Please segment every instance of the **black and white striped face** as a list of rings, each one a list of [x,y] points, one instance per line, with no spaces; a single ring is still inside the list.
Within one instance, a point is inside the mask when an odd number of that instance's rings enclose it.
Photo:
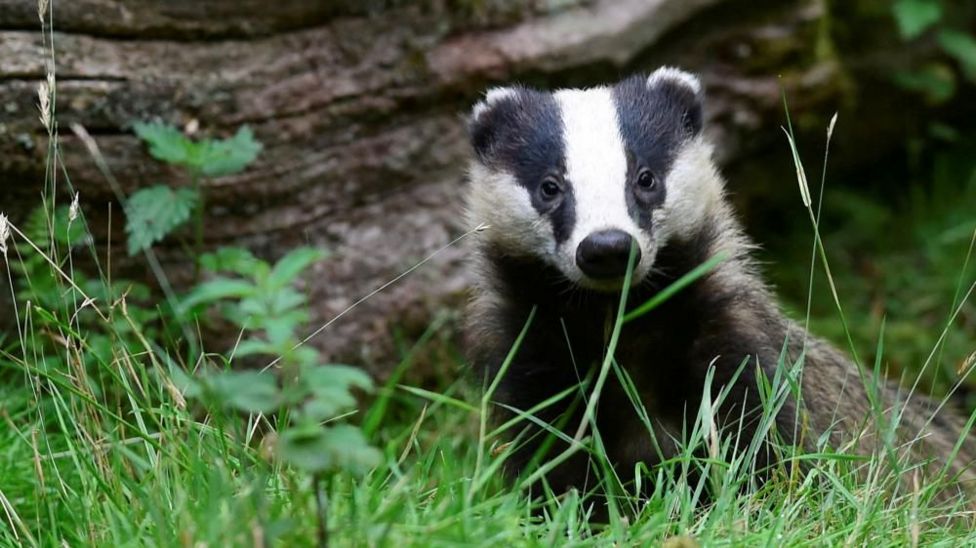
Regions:
[[[476,158],[471,167],[468,207],[471,221],[488,225],[483,235],[507,254],[537,256],[560,270],[572,282],[591,289],[612,290],[621,286],[632,244],[639,255],[633,279],[637,284],[652,270],[657,252],[671,238],[694,232],[721,198],[722,185],[711,160],[711,150],[701,137],[702,121],[701,84],[693,75],[673,68],[661,68],[648,77],[635,76],[608,87],[543,92],[520,87],[494,88],[472,111],[469,130]]]

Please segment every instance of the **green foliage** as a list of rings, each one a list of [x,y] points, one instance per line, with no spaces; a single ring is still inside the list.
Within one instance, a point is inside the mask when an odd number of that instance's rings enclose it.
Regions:
[[[126,231],[128,235],[128,251],[130,255],[135,255],[159,241],[188,220],[199,199],[199,195],[197,189],[181,188],[174,190],[164,185],[143,188],[131,195],[126,205],[127,217]]]
[[[63,304],[64,281],[49,266],[44,254],[52,254],[55,247],[68,250],[79,248],[90,240],[81,222],[69,222],[69,207],[62,206],[55,209],[52,216],[44,206],[39,206],[32,211],[25,223],[25,234],[40,250],[40,254],[29,246],[22,246],[19,250],[20,261],[11,265],[13,270],[19,274],[16,289],[18,299],[24,302],[29,301],[50,310],[59,309]],[[74,282],[85,289],[97,290],[83,273]]]
[[[296,466],[316,474],[338,470],[363,472],[379,463],[379,453],[368,445],[360,429],[349,425],[323,426],[322,422],[334,420],[357,404],[352,389],[371,390],[370,378],[355,368],[319,364],[319,352],[299,342],[296,331],[308,321],[306,296],[292,287],[299,276],[314,263],[326,257],[324,252],[310,248],[294,249],[273,265],[255,257],[247,249],[226,247],[200,257],[198,264],[210,277],[194,286],[181,301],[179,314],[188,320],[199,316],[208,306],[219,305],[223,316],[247,334],[233,351],[236,358],[263,356],[283,362],[286,373],[281,384],[273,373],[249,371],[228,371],[207,373],[191,378],[174,371],[187,395],[248,413],[268,413],[277,408],[293,409],[291,424],[280,429],[278,456]],[[246,168],[263,148],[246,125],[229,139],[192,141],[174,127],[159,123],[136,123],[133,130],[147,143],[153,158],[188,169],[193,180],[236,173]],[[196,210],[199,232],[202,228],[202,186],[174,190],[162,185],[140,190],[127,201],[129,252],[135,254],[163,238],[189,219],[192,210]]]
[[[194,160],[200,171],[205,176],[214,177],[237,173],[243,170],[254,161],[262,149],[262,145],[254,139],[252,129],[243,125],[233,137],[223,140],[206,140],[199,143],[201,148]]]
[[[942,16],[942,9],[939,2],[931,0],[898,0],[893,4],[892,9],[902,37],[909,40],[916,38],[939,21]]]
[[[70,208],[66,206],[60,206],[54,209],[53,215],[43,206],[39,206],[32,211],[25,223],[25,233],[41,250],[50,250],[52,242],[57,245],[73,247],[90,244],[90,238],[82,222],[70,220]]]
[[[172,165],[183,167],[196,174],[211,177],[233,174],[242,171],[255,160],[262,149],[262,145],[254,139],[252,130],[246,126],[242,126],[233,137],[226,139],[208,139],[194,141],[186,137],[175,127],[157,122],[136,123],[132,126],[137,135],[149,145],[149,152],[154,158]]]
[[[949,100],[955,95],[957,88],[956,78],[951,68],[946,63],[927,63],[915,71],[902,71],[894,75],[895,83],[906,89],[924,95],[927,100],[933,104],[943,103]]]
[[[275,410],[281,403],[275,375],[253,371],[222,372],[190,377],[185,374],[179,369],[173,369],[170,373],[176,381],[176,385],[186,397],[218,402],[228,407],[247,413],[269,413]]]
[[[966,78],[973,82],[976,82],[976,39],[971,34],[951,29],[945,29],[938,33],[938,42],[944,51],[955,59],[960,65]]]
[[[183,312],[199,313],[201,305],[220,303],[223,316],[229,321],[255,335],[242,340],[235,355],[242,356],[260,354],[286,356],[297,354],[298,362],[307,363],[309,349],[304,347],[297,348],[296,330],[308,320],[305,308],[307,297],[291,287],[302,272],[314,263],[327,257],[323,251],[310,248],[297,248],[287,254],[273,266],[253,256],[249,251],[239,248],[222,248],[215,252],[203,255],[200,260],[201,267],[212,276],[194,287],[181,302]]]
[[[905,190],[894,204],[886,204],[864,190],[830,189],[824,199],[822,233],[856,348],[865,363],[876,360],[876,344],[883,322],[887,341],[882,359],[890,377],[913,380],[920,375],[923,387],[942,396],[961,379],[971,391],[976,387],[976,376],[960,379],[959,372],[974,349],[972,333],[976,333],[976,300],[961,301],[965,292],[976,280],[976,255],[967,259],[976,229],[976,218],[969,204],[976,204],[976,166],[970,153],[976,141],[961,138],[957,144],[936,155],[932,172],[920,181],[904,181]],[[795,244],[795,231],[789,229],[781,240],[767,239],[777,266],[770,274],[793,310],[793,317],[803,319],[808,300],[809,251]],[[847,340],[822,274],[818,272],[812,297],[811,330],[846,349]],[[935,354],[932,346],[957,307],[958,313]],[[976,408],[976,400],[970,400],[967,406]]]
[[[194,521],[210,499],[198,496],[201,488],[227,511],[227,500],[235,500],[233,513],[249,508],[266,541],[304,542],[306,529],[288,518],[304,500],[315,501],[321,493],[308,491],[298,473],[315,477],[362,477],[382,463],[382,454],[348,418],[360,404],[355,393],[374,389],[369,376],[357,368],[322,363],[317,350],[299,344],[297,332],[307,320],[307,297],[293,286],[325,252],[300,247],[271,264],[240,248],[222,248],[199,259],[207,279],[190,290],[175,310],[165,305],[148,306],[149,288],[120,279],[91,278],[73,267],[73,258],[92,243],[84,225],[64,208],[39,207],[24,224],[25,235],[39,250],[12,240],[10,254],[20,260],[10,263],[21,320],[16,334],[0,337],[0,390],[6,423],[23,432],[0,427],[5,495],[13,496],[15,521],[0,519],[0,544],[19,543],[27,535],[79,544],[118,544],[155,534],[160,545],[169,543],[174,528],[191,527],[193,537],[221,539],[244,545],[253,540],[213,527],[213,516]],[[274,370],[216,370],[210,366],[212,355],[180,357],[186,351],[165,327],[191,318],[204,319],[208,308],[216,307],[246,330],[235,357],[258,356],[281,360]],[[60,515],[56,508],[96,499],[105,500],[113,521],[127,511],[145,512],[138,527],[94,530],[74,529],[73,515]],[[260,414],[273,424],[263,445],[252,447],[242,441],[254,435],[253,427],[238,419],[239,413]],[[21,469],[7,458],[20,458],[24,448],[33,453],[25,462],[37,462],[37,468]],[[44,477],[53,478],[68,489],[46,492]],[[211,412],[197,415],[199,406],[187,406],[185,400],[199,402]],[[306,524],[325,517],[324,512],[309,512]],[[26,519],[13,536],[8,525]],[[253,495],[236,500],[245,484]],[[37,509],[22,502],[39,496]],[[184,363],[202,364],[194,375]],[[179,495],[169,487],[193,489]],[[273,511],[280,521],[266,517]],[[266,492],[265,481],[275,486]]]
[[[288,394],[286,399],[289,403],[300,404],[298,411],[301,419],[313,422],[320,422],[330,420],[356,406],[353,390],[369,391],[373,389],[371,378],[360,369],[354,367],[338,365],[323,365],[303,364],[295,386]]]
[[[278,449],[280,457],[298,468],[314,473],[330,472],[338,470],[346,471],[357,476],[361,476],[380,464],[381,455],[379,451],[369,445],[360,429],[349,425],[340,425],[333,427],[320,427],[312,423],[303,423],[282,433],[279,439]]]
[[[91,245],[92,239],[80,219],[72,220],[67,206],[58,207],[51,211],[46,206],[40,206],[31,212],[24,225],[24,234],[35,246],[21,245],[16,248],[19,261],[10,263],[17,303],[32,306],[23,308],[20,313],[31,318],[31,329],[25,331],[23,345],[35,353],[40,364],[53,370],[66,365],[64,341],[70,332],[78,331],[86,333],[85,345],[88,351],[82,354],[84,367],[98,371],[97,364],[111,360],[118,351],[138,346],[137,335],[141,333],[156,338],[160,333],[155,325],[155,312],[137,305],[150,299],[150,290],[145,285],[121,278],[109,280],[91,277],[81,270],[73,268],[72,258]],[[95,308],[119,302],[124,297],[130,304],[123,310],[113,309],[104,317],[97,315]],[[96,378],[92,378],[92,388],[97,390]]]
[[[140,123],[133,124],[133,129],[138,136],[149,145],[149,152],[155,158],[165,163],[173,165],[190,166],[190,151],[195,144],[187,138],[175,127],[161,123]]]
[[[976,84],[976,38],[972,34],[973,12],[963,6],[938,0],[898,0],[892,4],[891,11],[903,40],[922,40],[927,33],[934,35],[935,42],[947,58],[955,61],[963,78]],[[929,102],[935,104],[943,103],[953,98],[958,87],[956,71],[945,58],[925,61],[907,71],[902,71],[894,75],[894,81],[903,88],[924,95]]]
[[[280,431],[277,447],[278,456],[292,465],[311,473],[343,471],[360,476],[381,463],[381,452],[370,446],[360,428],[345,424],[330,426],[322,423],[333,424],[337,417],[355,408],[357,402],[352,390],[372,391],[373,385],[368,375],[354,367],[334,365],[318,365],[309,363],[301,365],[296,381],[285,388],[280,395],[284,403],[293,406],[292,426]]]
[[[242,126],[233,137],[221,140],[209,139],[194,141],[186,137],[175,127],[161,123],[134,123],[134,131],[149,147],[150,154],[158,160],[188,170],[193,183],[191,188],[181,188],[174,191],[164,184],[141,189],[131,196],[126,204],[128,245],[130,255],[134,255],[161,240],[188,220],[192,212],[197,219],[197,243],[196,254],[202,253],[203,205],[205,198],[203,188],[200,184],[200,177],[216,177],[240,172],[253,162],[262,149],[262,145],[254,139],[253,133],[248,126]]]
[[[240,327],[245,334],[234,352],[234,357],[261,356],[280,359],[283,373],[280,381],[270,372],[225,371],[185,381],[189,387],[188,395],[251,413],[266,413],[279,406],[291,410],[287,425],[279,428],[277,455],[286,462],[313,474],[340,471],[360,474],[380,464],[380,453],[369,445],[360,429],[347,424],[325,426],[357,406],[353,390],[371,391],[372,383],[368,375],[354,367],[321,364],[319,354],[314,348],[301,344],[296,332],[307,320],[307,297],[292,287],[298,277],[312,265],[326,257],[324,252],[311,248],[294,249],[272,265],[255,257],[244,248],[224,248],[200,258],[200,264],[212,277],[196,286],[184,299],[181,306],[185,313],[199,313],[202,307],[219,303],[224,317]]]

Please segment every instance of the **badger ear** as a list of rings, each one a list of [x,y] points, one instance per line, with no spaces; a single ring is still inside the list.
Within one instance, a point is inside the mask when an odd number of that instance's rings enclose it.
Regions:
[[[479,158],[484,162],[489,157],[500,126],[513,116],[520,90],[514,87],[496,87],[488,90],[484,99],[474,106],[468,119],[468,132],[472,147]]]
[[[664,66],[651,73],[646,81],[649,88],[653,88],[662,85],[668,85],[682,87],[689,91],[694,95],[697,96],[702,94],[702,85],[699,79],[693,74],[683,70],[673,67]]]
[[[693,74],[677,68],[664,66],[658,69],[648,76],[646,84],[648,88],[661,94],[682,110],[682,120],[684,127],[690,135],[695,136],[699,134],[702,128],[703,120],[703,87],[701,81]]]

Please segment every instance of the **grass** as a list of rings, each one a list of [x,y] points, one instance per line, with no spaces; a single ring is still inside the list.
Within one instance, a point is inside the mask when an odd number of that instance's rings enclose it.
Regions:
[[[868,363],[875,361],[878,335],[883,322],[888,342],[883,359],[891,377],[913,380],[936,346],[936,353],[920,379],[925,389],[939,395],[947,394],[975,350],[973,334],[976,330],[976,298],[963,299],[976,277],[976,261],[972,260],[976,218],[970,205],[976,203],[976,168],[971,157],[972,136],[935,154],[932,169],[924,175],[888,186],[908,185],[909,190],[882,203],[867,190],[835,189],[824,195],[823,236],[828,245],[827,253],[838,277],[838,291],[849,315],[850,333],[859,355]],[[811,330],[846,348],[848,342],[842,325],[837,319],[835,305],[828,290],[809,292],[809,250],[795,244],[796,227],[789,227],[779,235],[773,230],[766,239],[770,251],[764,256],[776,264],[769,272],[792,315],[802,319],[809,306]],[[971,394],[976,386],[972,378],[964,380],[963,389],[966,409],[976,408],[976,399]],[[956,316],[943,341],[934,343],[952,315]],[[816,287],[825,288],[826,281],[822,270],[815,274]]]
[[[586,451],[598,464],[602,481],[612,495],[609,524],[588,520],[592,510],[583,493],[551,494],[536,474],[522,479],[521,486],[534,482],[535,499],[502,479],[499,467],[512,450],[506,434],[522,424],[495,425],[487,419],[492,390],[480,394],[464,381],[428,389],[401,384],[401,375],[441,326],[441,321],[404,354],[390,381],[362,404],[354,418],[382,451],[382,463],[362,477],[337,472],[318,487],[313,478],[274,459],[273,438],[283,417],[232,413],[184,398],[173,382],[172,368],[190,371],[221,356],[188,356],[160,331],[145,330],[138,297],[107,289],[101,298],[86,299],[106,279],[90,279],[74,269],[73,255],[90,243],[49,232],[29,260],[25,236],[17,230],[3,242],[5,276],[36,276],[26,281],[48,298],[43,302],[14,295],[17,332],[0,335],[0,544],[35,546],[298,546],[320,543],[319,521],[325,514],[330,541],[335,546],[543,546],[664,545],[669,546],[912,545],[964,545],[976,543],[967,508],[939,503],[934,496],[938,483],[921,484],[903,462],[893,468],[884,454],[866,459],[822,441],[813,453],[781,444],[781,456],[806,468],[778,468],[767,483],[757,484],[751,462],[759,443],[737,455],[729,439],[716,433],[713,412],[721,401],[707,397],[687,430],[680,455],[648,470],[615,471],[608,465],[599,435],[588,422],[570,426],[574,451]],[[956,246],[947,251],[935,245],[937,271],[919,282],[900,274],[898,288],[911,295],[935,295],[945,314],[923,331],[930,355],[955,357],[966,344],[972,304],[963,298],[972,278],[972,248],[959,247],[955,224],[940,233]],[[851,279],[835,266],[837,292],[807,292],[811,258],[805,247],[799,286],[813,307],[811,323],[860,348],[866,363],[883,363],[885,322],[863,324],[864,302],[844,303],[851,332],[837,329],[836,310]],[[792,389],[794,364],[783,362],[763,392],[765,429]],[[51,137],[46,198],[57,196],[60,168],[54,101],[42,102],[42,119]],[[592,419],[599,390],[611,375],[626,387],[633,386],[610,352],[593,382],[586,417]],[[970,221],[963,200],[918,214],[918,226],[932,226],[962,211],[961,227]],[[835,234],[824,229],[810,199],[803,200],[817,229],[818,260],[828,265]],[[58,226],[54,204],[47,200],[40,228]],[[899,267],[904,253],[890,253],[884,267]],[[614,330],[633,315],[618,311]],[[631,388],[635,412],[648,419]],[[45,95],[51,100],[55,85],[52,73]],[[928,284],[938,281],[940,290],[927,294]],[[633,493],[642,484],[651,486],[640,497]],[[945,322],[956,310],[963,312],[956,322]],[[949,336],[936,342],[945,325]]]
[[[655,545],[679,535],[706,545],[864,544],[906,545],[944,542],[955,545],[976,541],[976,533],[966,524],[942,522],[947,510],[927,501],[924,490],[899,491],[878,461],[863,461],[838,452],[793,455],[812,464],[811,472],[802,477],[778,476],[764,486],[750,486],[748,464],[720,448],[708,460],[692,457],[691,450],[707,436],[699,423],[685,454],[647,473],[656,483],[649,496],[634,506],[637,514],[605,526],[586,522],[587,509],[576,493],[534,502],[504,484],[494,470],[498,437],[480,429],[483,410],[459,383],[435,394],[389,386],[365,413],[367,419],[385,400],[387,417],[373,438],[384,448],[384,463],[361,480],[340,474],[327,486],[332,544],[339,546],[535,545]],[[254,420],[233,416],[203,416],[175,403],[149,374],[136,374],[155,402],[150,404],[132,382],[116,387],[132,407],[84,395],[62,371],[31,374],[24,369],[4,382],[0,459],[0,542],[9,545],[285,545],[312,545],[316,536],[316,510],[309,478],[268,461],[259,439],[247,437]],[[704,470],[715,500],[710,506],[699,505],[703,485],[689,479],[694,470]],[[112,376],[132,381],[132,371],[119,362]],[[867,466],[867,482],[856,470]]]

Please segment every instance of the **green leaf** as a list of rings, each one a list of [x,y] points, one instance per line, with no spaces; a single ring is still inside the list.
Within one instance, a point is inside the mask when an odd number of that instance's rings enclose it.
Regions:
[[[207,176],[221,176],[240,172],[253,162],[262,149],[262,144],[255,140],[251,129],[247,126],[242,126],[232,138],[217,141],[211,140],[201,142],[199,152],[194,159],[194,163],[199,172]]]
[[[277,348],[269,342],[259,339],[253,338],[242,341],[233,351],[235,357],[242,357],[254,355],[273,355],[277,354]]]
[[[296,348],[290,347],[283,354],[283,356],[292,362],[297,363],[304,368],[312,365],[320,359],[319,351],[313,347],[307,344],[302,344]]]
[[[295,312],[295,308],[304,303],[306,298],[303,294],[290,288],[269,291],[266,287],[256,287],[254,295],[250,298],[240,301],[240,311],[246,315],[275,317]],[[300,324],[306,320],[298,320]]]
[[[268,308],[274,314],[283,314],[305,304],[306,300],[305,294],[290,288],[284,288],[272,293],[269,297]]]
[[[332,427],[321,427],[313,423],[305,423],[281,432],[278,441],[278,454],[281,459],[300,469],[313,473],[342,470],[357,475],[362,475],[381,463],[381,454],[377,449],[369,445],[360,429],[350,425],[340,425]]]
[[[69,214],[70,208],[66,205],[57,207],[52,217],[48,208],[42,205],[35,208],[27,218],[24,229],[25,233],[41,250],[49,250],[52,234],[55,241],[60,244],[75,246],[89,242],[89,236],[81,219],[69,222]]]
[[[130,255],[135,255],[148,248],[154,243],[161,240],[181,224],[187,221],[198,200],[198,195],[195,190],[187,188],[172,189],[164,184],[140,189],[128,199],[125,210],[127,217],[126,231],[128,235],[128,250]]]
[[[927,101],[933,104],[940,104],[952,98],[956,92],[956,77],[951,67],[941,63],[930,63],[915,71],[905,71],[897,73],[894,78],[896,83],[904,88],[924,95]]]
[[[267,280],[269,287],[276,288],[281,288],[293,283],[298,276],[307,268],[311,265],[329,256],[325,251],[309,247],[301,247],[293,250],[280,259],[273,267],[271,272]]]
[[[214,252],[205,254],[200,257],[199,264],[205,270],[212,272],[227,271],[244,276],[253,277],[259,269],[269,269],[268,264],[257,258],[247,249],[239,247],[221,247]]]
[[[136,134],[149,145],[149,152],[154,158],[170,164],[188,166],[197,146],[182,134],[178,129],[170,125],[158,122],[144,123],[134,123],[133,127]]]
[[[899,0],[893,5],[892,10],[902,37],[908,40],[918,37],[926,30],[941,19],[942,11],[940,4],[935,0]]]
[[[976,38],[967,33],[959,31],[946,29],[941,31],[938,35],[938,42],[945,52],[957,60],[960,64],[967,79],[976,82]]]
[[[368,392],[373,389],[372,379],[360,368],[344,365],[315,365],[303,368],[301,374],[304,381],[311,390],[318,394],[327,394],[336,389],[347,391],[352,388],[358,388]]]
[[[308,418],[318,421],[332,419],[347,410],[355,406],[357,402],[352,390],[356,388],[369,392],[373,386],[372,381],[368,375],[360,369],[351,366],[335,365],[313,365],[302,368],[300,381],[311,396],[303,409]]]
[[[267,413],[276,409],[280,402],[279,391],[275,377],[272,373],[253,371],[229,371],[210,376],[207,381],[211,394],[222,404],[250,413]]]
[[[205,140],[198,142],[191,141],[176,128],[165,123],[154,122],[150,123],[137,123],[133,126],[136,133],[140,138],[149,144],[149,152],[155,158],[170,164],[186,167],[202,175],[211,177],[236,173],[246,168],[257,156],[262,149],[262,145],[254,139],[253,132],[246,126],[242,126],[232,138],[221,140]]]
[[[185,311],[199,304],[210,303],[224,299],[235,298],[242,298],[254,294],[256,287],[251,283],[245,280],[220,277],[206,281],[194,287],[181,303],[181,309]]]
[[[294,310],[285,313],[260,317],[256,319],[255,323],[265,330],[269,340],[276,344],[280,344],[294,339],[297,327],[308,321],[308,313],[302,310]]]

